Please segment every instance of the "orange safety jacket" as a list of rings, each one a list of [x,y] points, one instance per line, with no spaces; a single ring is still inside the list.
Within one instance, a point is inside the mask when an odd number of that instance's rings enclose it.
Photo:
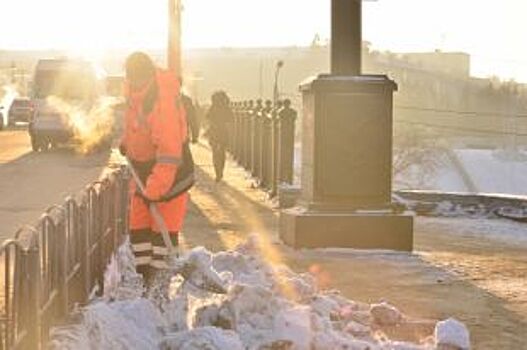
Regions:
[[[177,174],[183,162],[184,153],[189,148],[184,146],[188,141],[187,123],[183,105],[179,100],[179,85],[175,76],[169,71],[157,70],[155,78],[152,82],[139,91],[132,91],[128,85],[125,86],[125,94],[128,104],[125,114],[125,129],[121,144],[146,188],[144,195],[151,201],[166,201],[178,196],[193,185],[193,174]]]

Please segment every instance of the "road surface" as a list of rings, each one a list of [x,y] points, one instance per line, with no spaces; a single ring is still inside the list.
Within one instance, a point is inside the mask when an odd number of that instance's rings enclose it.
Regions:
[[[19,227],[26,224],[34,224],[46,208],[54,204],[60,204],[67,195],[76,193],[100,176],[109,157],[109,152],[96,154],[87,156],[79,154],[73,149],[62,148],[43,153],[34,153],[31,149],[29,136],[25,130],[5,130],[0,132],[0,241],[11,238]]]

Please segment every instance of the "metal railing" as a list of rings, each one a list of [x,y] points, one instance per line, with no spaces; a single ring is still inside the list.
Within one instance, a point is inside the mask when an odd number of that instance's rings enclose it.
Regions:
[[[0,297],[0,349],[38,349],[45,348],[51,328],[66,321],[68,316],[75,306],[86,303],[92,295],[102,290],[105,269],[113,253],[122,242],[127,230],[127,209],[128,175],[123,167],[110,172],[101,180],[90,185],[76,198],[68,197],[62,205],[50,207],[42,216],[35,227],[25,227],[18,231],[13,239],[6,240],[0,249],[0,280],[3,293]]]
[[[272,198],[278,194],[278,185],[282,183],[293,184],[294,160],[295,128],[296,118],[291,116],[281,116],[279,107],[267,109],[252,105],[247,102],[234,102],[232,105],[234,116],[229,146],[229,151],[235,160],[250,173],[256,179],[259,186],[268,192]]]

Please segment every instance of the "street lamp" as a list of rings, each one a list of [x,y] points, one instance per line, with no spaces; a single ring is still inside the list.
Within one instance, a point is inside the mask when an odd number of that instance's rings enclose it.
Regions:
[[[177,75],[182,75],[181,66],[181,15],[182,7],[181,0],[168,0],[168,48],[167,58],[168,64],[168,68],[172,71]]]
[[[284,62],[281,60],[279,60],[276,65],[275,74],[274,84],[273,95],[273,99],[275,106],[279,99],[279,95],[278,82],[279,74],[281,69],[284,65]]]

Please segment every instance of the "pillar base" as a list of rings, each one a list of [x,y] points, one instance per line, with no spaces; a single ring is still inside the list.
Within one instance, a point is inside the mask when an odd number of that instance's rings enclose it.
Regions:
[[[321,211],[310,211],[301,207],[295,207],[281,211],[280,219],[280,237],[284,243],[295,248],[344,248],[413,251],[413,217],[409,215],[399,215],[387,213],[362,213],[358,212],[344,213]]]

